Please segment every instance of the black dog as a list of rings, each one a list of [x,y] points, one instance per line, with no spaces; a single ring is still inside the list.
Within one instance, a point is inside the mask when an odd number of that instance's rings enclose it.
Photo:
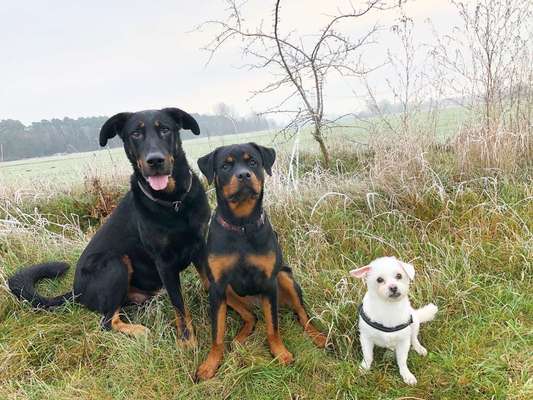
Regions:
[[[249,309],[251,299],[243,296],[261,296],[271,354],[284,364],[292,363],[294,357],[285,347],[280,337],[278,325],[278,303],[286,304],[294,310],[301,324],[317,346],[322,347],[326,346],[326,336],[318,331],[310,322],[303,305],[301,288],[295,281],[290,268],[284,264],[277,237],[262,207],[263,194],[264,170],[270,175],[275,156],[273,149],[250,143],[219,148],[197,160],[199,167],[210,183],[215,181],[217,200],[217,209],[210,225],[207,244],[208,252],[208,269],[210,314],[213,343],[207,359],[197,370],[197,379],[207,379],[213,376],[222,360],[224,348],[223,344],[227,304],[243,317],[244,324],[235,339],[242,343],[252,332],[257,319]]]
[[[176,324],[179,336],[187,344],[195,343],[190,316],[185,308],[181,292],[179,273],[192,262],[200,272],[206,262],[205,237],[210,211],[206,196],[200,181],[190,169],[183,150],[179,133],[180,129],[188,129],[198,136],[200,128],[194,118],[178,108],[167,108],[160,110],[116,114],[107,121],[100,130],[100,145],[105,146],[108,140],[118,134],[123,141],[125,151],[134,171],[131,177],[131,189],[90,241],[78,261],[72,291],[53,298],[44,298],[34,291],[35,282],[43,278],[55,278],[65,273],[69,266],[63,263],[47,263],[33,266],[20,270],[8,281],[11,291],[20,298],[28,300],[34,307],[47,308],[58,306],[71,299],[103,315],[102,324],[104,328],[135,335],[147,333],[145,326],[122,323],[119,314],[122,306],[129,302],[141,303],[163,287],[167,290],[176,313]]]

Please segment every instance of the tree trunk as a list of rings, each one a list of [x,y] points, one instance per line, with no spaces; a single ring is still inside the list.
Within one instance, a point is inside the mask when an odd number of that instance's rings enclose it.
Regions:
[[[330,158],[328,150],[326,146],[321,132],[319,127],[315,125],[315,130],[313,134],[314,139],[316,140],[319,145],[323,158],[323,167],[325,168],[329,168],[330,164]]]

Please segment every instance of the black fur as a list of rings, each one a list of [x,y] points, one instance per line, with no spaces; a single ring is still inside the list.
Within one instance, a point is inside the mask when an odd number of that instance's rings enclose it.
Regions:
[[[46,308],[60,305],[74,296],[75,301],[104,316],[104,326],[109,326],[108,321],[128,300],[128,292],[132,287],[145,293],[152,293],[163,287],[167,290],[178,317],[185,318],[185,310],[180,286],[179,273],[192,262],[202,275],[206,262],[205,237],[210,211],[205,193],[197,176],[190,171],[181,144],[179,133],[180,128],[190,129],[197,135],[200,129],[193,117],[181,110],[173,108],[169,109],[116,114],[103,125],[100,135],[100,144],[105,145],[108,139],[118,134],[124,142],[125,151],[132,165],[131,188],[106,221],[98,230],[81,255],[76,268],[73,290],[63,295],[50,299],[38,295],[34,288],[35,283],[42,278],[52,278],[62,275],[67,269],[66,264],[58,263],[42,264],[22,269],[9,279],[9,286],[14,294],[20,298],[30,301],[33,306]],[[149,183],[150,176],[169,175],[172,183],[164,190],[154,190]],[[140,183],[153,197],[169,202],[179,200],[183,201],[178,211],[152,201],[139,188]],[[133,268],[131,277],[123,257],[128,256]],[[155,164],[147,161],[155,154],[160,158]],[[185,326],[182,333],[184,340],[191,334]]]

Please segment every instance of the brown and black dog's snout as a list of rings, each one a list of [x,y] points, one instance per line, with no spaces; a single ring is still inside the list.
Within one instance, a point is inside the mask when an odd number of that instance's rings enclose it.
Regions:
[[[159,170],[163,168],[165,163],[165,155],[161,152],[150,152],[145,158],[146,163],[149,167],[154,169]]]
[[[144,176],[147,176],[159,174],[169,175],[172,171],[172,166],[174,161],[172,155],[164,152],[160,150],[148,152],[145,156],[141,156],[138,164],[141,168],[141,171]]]
[[[262,191],[262,183],[261,181],[254,172],[246,168],[239,168],[230,180],[229,184],[223,186],[223,190],[227,198],[231,200],[236,200],[236,197],[243,198],[251,197],[256,199]]]
[[[235,174],[235,175],[239,182],[249,182],[251,179],[252,178],[252,174],[250,170],[249,169],[241,168]]]

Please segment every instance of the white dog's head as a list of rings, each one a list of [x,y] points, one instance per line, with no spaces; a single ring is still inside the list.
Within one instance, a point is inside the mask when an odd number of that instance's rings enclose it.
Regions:
[[[398,301],[408,295],[410,282],[414,279],[415,273],[414,266],[410,264],[401,261],[394,257],[381,257],[371,262],[369,265],[350,271],[351,275],[358,278],[365,279],[369,292],[375,293],[384,300],[389,301]]]

